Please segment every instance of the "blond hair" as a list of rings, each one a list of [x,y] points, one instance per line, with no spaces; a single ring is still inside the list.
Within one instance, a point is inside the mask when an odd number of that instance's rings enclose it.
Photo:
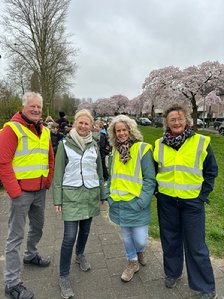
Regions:
[[[81,109],[83,110],[79,110],[75,115],[74,117],[74,121],[75,123],[77,119],[81,116],[87,116],[90,120],[93,127],[94,123],[94,120],[92,115],[90,111],[86,109]]]
[[[113,146],[115,146],[116,137],[115,128],[116,124],[120,122],[124,123],[127,127],[130,134],[130,139],[134,141],[135,140],[142,141],[143,139],[143,137],[140,131],[138,130],[137,125],[137,124],[134,119],[132,119],[125,115],[119,115],[112,119],[112,120],[108,128],[108,132],[110,144]]]

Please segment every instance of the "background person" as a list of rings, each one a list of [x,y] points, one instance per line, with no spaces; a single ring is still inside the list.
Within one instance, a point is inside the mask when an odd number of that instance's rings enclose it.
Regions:
[[[99,133],[98,141],[101,157],[103,171],[103,175],[104,181],[107,181],[109,176],[108,171],[106,160],[106,156],[109,155],[110,151],[110,146],[109,144],[107,131],[104,126],[104,122],[99,120],[98,119],[95,123],[95,131]]]
[[[110,142],[113,147],[113,153],[110,170],[110,174],[106,196],[109,206],[109,215],[111,220],[120,226],[123,238],[128,264],[121,276],[122,281],[127,282],[131,280],[136,272],[139,271],[139,263],[144,266],[146,263],[144,256],[144,252],[148,238],[148,226],[150,222],[150,209],[152,196],[156,185],[154,163],[152,157],[151,145],[146,143],[141,142],[143,138],[138,129],[135,121],[124,115],[119,115],[113,119],[108,129],[109,138]]]
[[[64,135],[63,134],[59,132],[59,125],[57,123],[53,123],[51,126],[50,131],[50,135],[53,149],[54,153],[54,156],[56,156],[56,154],[59,142],[64,138]]]
[[[92,136],[93,119],[91,113],[87,110],[83,109],[76,113],[73,127],[68,136],[60,142],[56,157],[53,190],[54,205],[57,213],[62,212],[62,218],[64,221],[64,235],[61,248],[60,261],[60,271],[59,284],[61,288],[61,297],[68,298],[74,295],[69,279],[69,275],[73,248],[76,241],[76,261],[79,265],[82,271],[86,271],[90,270],[91,266],[84,256],[84,252],[90,229],[92,218],[100,214],[100,201],[104,195],[102,168],[100,154],[97,145]]]
[[[65,135],[67,134],[66,127],[69,126],[69,122],[66,117],[65,113],[62,111],[60,111],[59,114],[59,119],[55,120],[57,121],[55,122],[59,124],[59,132],[63,133]]]
[[[93,139],[98,143],[99,146],[100,135],[100,132],[102,128],[101,123],[103,124],[103,122],[99,120],[97,120],[94,122],[94,126],[92,131],[92,135]]]
[[[183,107],[178,105],[174,105],[165,111],[164,116],[166,131],[163,136],[155,142],[154,158],[158,165],[158,170],[156,178],[158,183],[158,191],[156,194],[158,205],[158,215],[159,219],[160,233],[164,259],[165,283],[166,287],[171,288],[175,286],[177,279],[181,277],[183,269],[184,251],[187,270],[189,286],[194,290],[202,293],[200,299],[206,299],[217,298],[215,292],[215,282],[208,249],[205,242],[205,210],[204,203],[208,201],[208,195],[213,190],[214,180],[218,173],[217,164],[210,145],[210,137],[197,134],[190,128],[190,122],[187,117],[187,113]]]
[[[20,278],[20,256],[19,254],[20,246],[24,237],[24,230],[27,214],[29,218],[29,229],[26,249],[23,261],[25,265],[32,265],[42,267],[49,266],[50,260],[40,256],[36,247],[42,235],[44,222],[45,195],[51,184],[53,172],[54,158],[53,150],[50,141],[50,131],[39,122],[42,114],[43,100],[40,94],[32,92],[26,92],[22,99],[22,112],[18,112],[12,117],[11,121],[5,124],[0,136],[0,174],[3,185],[11,199],[10,203],[8,227],[8,235],[5,250],[5,267],[4,271],[5,289],[5,293],[12,298],[18,299],[28,299],[33,298],[33,293],[24,286]]]
[[[48,115],[45,120],[44,123],[44,125],[48,127],[50,130],[51,128],[51,126],[55,123],[53,119],[50,115]]]

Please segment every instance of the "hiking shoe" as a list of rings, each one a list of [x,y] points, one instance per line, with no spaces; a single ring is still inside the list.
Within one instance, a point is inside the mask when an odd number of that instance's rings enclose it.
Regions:
[[[48,267],[50,264],[50,259],[41,257],[41,256],[37,254],[33,259],[29,260],[28,260],[24,258],[23,261],[24,265],[29,265],[41,267]]]
[[[145,256],[143,252],[138,252],[140,253],[137,253],[138,258],[138,262],[143,266],[145,266],[147,263]]]
[[[5,295],[6,295],[13,299],[32,299],[34,296],[33,292],[29,290],[28,290],[24,287],[22,282],[16,285],[17,286],[9,287],[5,286]]]
[[[85,272],[91,269],[91,266],[89,262],[88,263],[84,255],[82,254],[80,254],[76,256],[76,263],[78,263],[81,270],[85,271]]]
[[[166,277],[165,280],[165,286],[168,288],[172,288],[176,286],[177,280],[181,279],[183,277],[181,276],[177,278]]]
[[[123,272],[121,276],[121,280],[124,282],[129,282],[133,277],[135,273],[139,271],[139,262],[135,260],[129,260],[128,263],[127,267]]]
[[[62,276],[60,277],[59,278],[59,285],[61,289],[61,297],[66,299],[70,298],[74,296],[74,293],[71,286],[68,276]]]
[[[200,299],[215,299],[219,297],[213,292],[209,293],[202,293]]]

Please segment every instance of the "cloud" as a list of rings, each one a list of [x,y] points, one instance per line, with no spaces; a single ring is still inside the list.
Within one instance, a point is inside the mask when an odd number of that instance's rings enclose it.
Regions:
[[[181,68],[209,60],[217,60],[222,62],[224,50],[223,36],[224,27],[223,20],[224,2],[220,0],[185,0],[172,0],[168,1],[160,0],[115,0],[111,1],[101,0],[88,1],[72,0],[71,5],[68,27],[75,34],[74,38],[81,51],[77,61],[80,67],[76,76],[76,84],[73,89],[75,95],[81,98],[90,96],[94,99],[111,96],[120,93],[130,98],[134,97],[139,94],[143,82],[148,73],[154,69],[166,66],[173,65]]]
[[[224,44],[223,40],[224,32],[224,20],[223,16],[224,6],[224,0],[171,0],[167,1],[159,0],[71,0],[66,24],[68,33],[72,33],[74,46],[80,49],[79,54],[76,58],[78,69],[73,81],[72,93],[78,98],[86,98],[90,97],[95,100],[99,98],[110,97],[117,94],[121,94],[131,99],[140,93],[142,84],[152,70],[172,65],[182,68],[209,60],[223,62]]]

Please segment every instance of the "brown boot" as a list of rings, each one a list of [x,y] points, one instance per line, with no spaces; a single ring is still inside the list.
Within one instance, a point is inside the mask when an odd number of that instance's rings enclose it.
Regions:
[[[129,260],[128,263],[127,267],[123,272],[121,276],[121,280],[125,282],[129,282],[133,277],[135,273],[139,271],[139,262],[134,260]]]
[[[137,252],[138,258],[138,262],[143,266],[145,266],[147,263],[144,253],[145,252],[139,252],[138,254]]]

